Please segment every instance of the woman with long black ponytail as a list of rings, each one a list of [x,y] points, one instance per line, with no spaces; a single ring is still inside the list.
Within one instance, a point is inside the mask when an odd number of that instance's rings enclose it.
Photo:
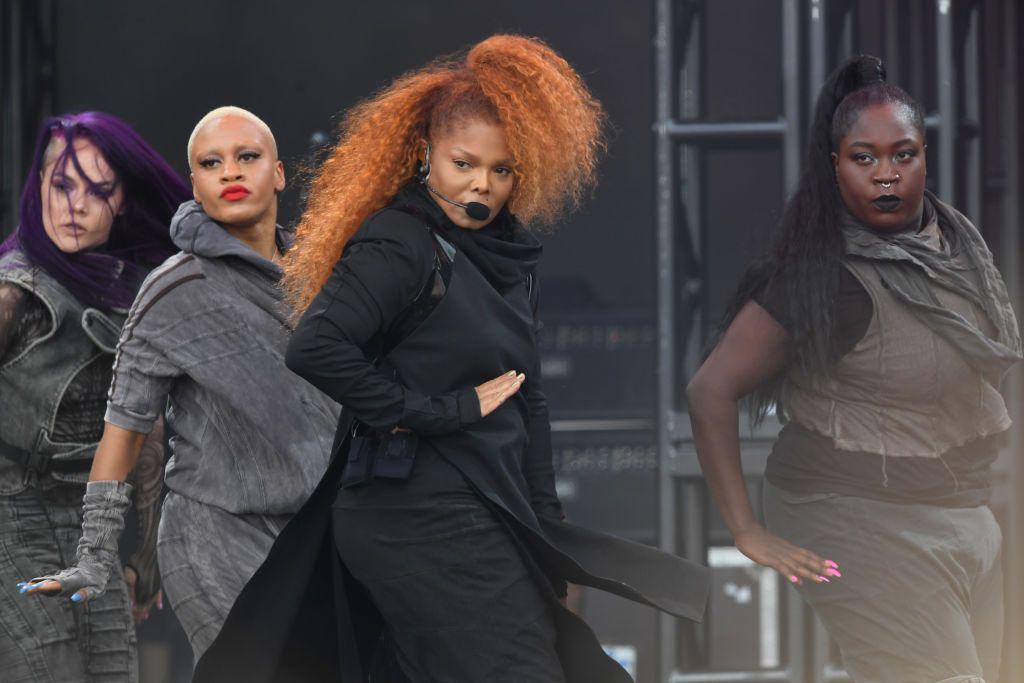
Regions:
[[[855,681],[997,681],[1003,618],[1000,529],[987,505],[999,437],[1011,424],[997,386],[1008,367],[1021,357],[1021,340],[1006,289],[978,230],[961,214],[925,190],[925,130],[921,106],[900,88],[886,83],[883,64],[873,56],[851,58],[831,75],[819,93],[801,184],[788,203],[771,250],[746,272],[710,354],[687,388],[699,459],[708,483],[738,548],[755,562],[778,570],[801,591],[839,645],[847,670]],[[756,420],[775,409],[784,425],[770,456],[764,482],[765,526],[756,519],[748,498],[739,460],[738,401],[747,396]]]

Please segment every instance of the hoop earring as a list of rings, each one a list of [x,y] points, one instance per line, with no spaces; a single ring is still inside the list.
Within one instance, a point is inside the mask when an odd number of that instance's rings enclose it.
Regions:
[[[430,146],[427,142],[425,153],[425,158],[420,164],[417,170],[416,177],[420,184],[426,184],[429,179],[431,169],[430,164]]]

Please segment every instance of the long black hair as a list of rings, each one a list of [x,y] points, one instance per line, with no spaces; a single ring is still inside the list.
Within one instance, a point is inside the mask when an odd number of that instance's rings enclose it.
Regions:
[[[771,286],[793,340],[791,363],[810,373],[827,373],[835,361],[834,312],[844,254],[840,220],[843,203],[837,187],[831,155],[865,108],[878,104],[896,104],[906,108],[915,126],[924,135],[924,121],[921,106],[901,89],[885,82],[886,74],[883,63],[877,57],[862,55],[851,58],[829,75],[819,92],[806,146],[803,170],[796,190],[787,202],[770,249],[748,268],[727,308],[710,348],[716,344],[743,306],[766,287]],[[749,398],[755,421],[762,419],[773,405],[778,404],[785,370],[756,388]]]

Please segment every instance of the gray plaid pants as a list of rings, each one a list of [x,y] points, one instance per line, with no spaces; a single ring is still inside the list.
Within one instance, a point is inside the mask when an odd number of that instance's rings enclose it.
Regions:
[[[32,682],[133,682],[137,680],[136,635],[121,567],[115,567],[105,595],[83,605],[76,605],[66,598],[20,595],[15,584],[32,577],[55,572],[74,562],[77,543],[81,533],[83,487],[60,486],[41,492],[33,488],[16,494],[0,496],[0,681],[7,683]]]

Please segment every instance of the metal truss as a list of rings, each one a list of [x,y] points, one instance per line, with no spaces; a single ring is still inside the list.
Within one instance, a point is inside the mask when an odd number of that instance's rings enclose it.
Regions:
[[[700,66],[707,47],[700,44],[703,2],[692,0],[655,0],[655,83],[656,207],[658,355],[659,547],[700,562],[707,561],[707,515],[703,483],[680,390],[699,365],[699,353],[708,323],[704,292],[700,155],[706,142],[775,142],[782,151],[785,194],[794,191],[800,175],[802,131],[811,117],[818,87],[840,59],[856,53],[856,0],[780,0],[782,113],[775,119],[724,123],[700,120]],[[964,3],[955,19],[950,0],[933,0],[935,35],[912,46],[916,55],[928,43],[935,46],[934,70],[922,77],[934,82],[937,102],[925,122],[936,143],[928,155],[937,174],[939,196],[954,199],[971,216],[980,213],[980,184],[974,181],[980,167],[980,146],[978,142],[979,98],[977,78],[964,78],[956,71],[978,74],[978,15],[976,3]],[[847,675],[830,662],[828,635],[794,591],[786,587],[784,631],[785,653],[782,667],[734,672],[696,672],[689,670],[684,650],[699,649],[707,634],[698,629],[686,641],[677,620],[663,615],[659,624],[658,680],[676,683],[788,681],[802,683],[848,680]],[[742,460],[745,475],[754,481],[761,478],[778,424],[743,431]],[[896,3],[887,3],[884,20],[892,27],[898,20]],[[896,49],[889,63],[891,77],[900,64]],[[963,181],[957,193],[957,144]],[[807,60],[802,76],[801,60]]]

